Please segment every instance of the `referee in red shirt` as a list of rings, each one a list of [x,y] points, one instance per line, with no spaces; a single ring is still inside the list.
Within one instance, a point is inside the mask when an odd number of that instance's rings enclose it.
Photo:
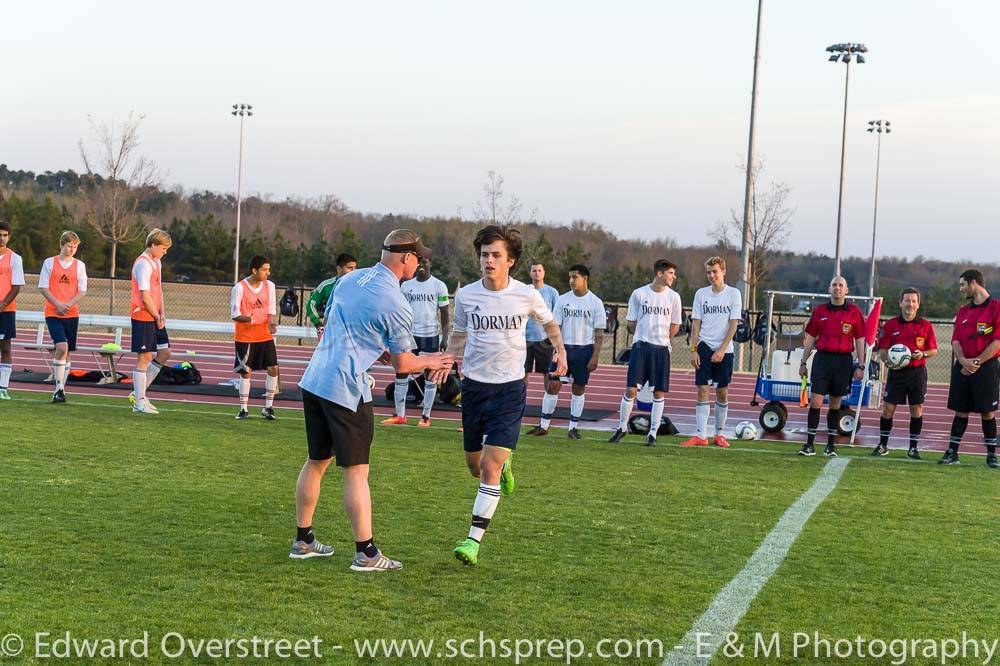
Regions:
[[[814,310],[805,328],[803,356],[799,371],[802,377],[808,376],[807,361],[815,347],[817,353],[812,365],[811,387],[807,425],[807,442],[798,453],[804,456],[815,456],[814,442],[824,397],[829,396],[827,419],[828,442],[823,454],[834,457],[838,455],[834,446],[842,397],[850,394],[852,379],[862,379],[862,365],[865,354],[865,321],[860,309],[846,301],[848,290],[847,282],[842,276],[833,277],[829,287],[830,301],[820,305]],[[852,352],[856,352],[857,364],[852,356]]]
[[[982,272],[971,268],[963,272],[959,279],[959,293],[969,301],[959,309],[955,321],[952,339],[952,346],[955,362],[952,369],[947,408],[955,412],[952,426],[949,448],[938,464],[958,464],[958,449],[967,426],[969,412],[980,413],[987,454],[987,467],[1000,468],[996,457],[997,427],[995,418],[1000,390],[1000,326],[1000,301],[994,301],[986,290]]]
[[[900,316],[885,321],[878,345],[883,363],[887,363],[887,350],[897,344],[904,344],[911,352],[911,361],[906,367],[899,369],[890,369],[883,401],[883,408],[880,420],[880,440],[873,452],[872,456],[883,456],[889,454],[887,445],[891,432],[894,414],[898,405],[908,404],[910,412],[908,458],[920,460],[917,446],[922,427],[922,415],[927,386],[926,359],[938,354],[938,345],[934,329],[930,322],[919,315],[920,292],[913,288],[906,288],[900,293]]]

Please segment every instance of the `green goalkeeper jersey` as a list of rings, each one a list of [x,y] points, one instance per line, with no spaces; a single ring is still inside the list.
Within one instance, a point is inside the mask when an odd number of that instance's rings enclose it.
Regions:
[[[306,314],[314,326],[318,326],[322,325],[326,307],[339,279],[339,275],[328,279],[320,283],[312,292],[306,303]]]

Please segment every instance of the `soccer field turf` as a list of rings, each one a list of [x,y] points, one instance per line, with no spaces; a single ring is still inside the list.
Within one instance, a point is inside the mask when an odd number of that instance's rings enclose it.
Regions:
[[[734,449],[685,449],[668,444],[646,449],[637,436],[611,446],[605,433],[585,433],[585,441],[570,442],[561,430],[544,439],[522,438],[515,457],[516,493],[503,499],[483,541],[479,567],[462,567],[450,551],[466,535],[477,484],[467,473],[455,422],[439,420],[431,430],[376,427],[371,476],[377,544],[404,564],[403,571],[361,575],[348,570],[354,545],[341,505],[340,472],[330,467],[314,521],[317,537],[338,549],[333,557],[299,561],[287,558],[294,531],[294,483],[306,453],[301,412],[281,410],[279,422],[235,421],[230,407],[160,403],[161,416],[133,415],[124,400],[71,396],[67,405],[48,405],[40,395],[21,392],[0,405],[0,453],[3,459],[0,606],[0,635],[18,634],[32,655],[36,631],[81,639],[150,637],[149,661],[163,661],[159,640],[173,631],[194,642],[214,638],[310,639],[318,635],[327,661],[380,663],[386,658],[358,658],[355,641],[386,639],[435,640],[430,656],[450,654],[446,641],[491,639],[578,640],[593,654],[602,639],[661,640],[666,657],[749,560],[785,512],[816,482],[828,461],[821,456],[803,460],[789,444],[734,442]],[[956,469],[899,458],[869,460],[866,450],[844,450],[850,462],[734,629],[742,636],[779,631],[788,648],[794,632],[818,632],[823,638],[909,639],[998,639],[995,520],[1000,477],[970,455]],[[854,663],[854,658],[792,658],[786,649],[775,663]],[[731,662],[720,650],[713,661]],[[658,663],[657,654],[637,661]],[[397,662],[429,661],[409,656]]]

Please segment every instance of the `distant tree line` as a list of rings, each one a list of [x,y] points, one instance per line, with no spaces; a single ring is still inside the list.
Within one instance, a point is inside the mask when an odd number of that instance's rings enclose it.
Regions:
[[[471,240],[484,221],[392,214],[363,214],[349,209],[335,197],[273,201],[251,195],[243,203],[244,232],[239,255],[247,262],[255,252],[270,257],[275,281],[283,286],[313,286],[333,273],[336,254],[347,251],[366,266],[378,260],[382,238],[393,228],[408,227],[418,231],[435,253],[433,272],[452,289],[480,278]],[[691,302],[694,291],[705,283],[703,261],[716,253],[729,261],[728,281],[734,285],[739,274],[736,250],[724,242],[682,248],[668,237],[656,241],[622,240],[594,222],[576,221],[569,225],[551,225],[529,220],[517,222],[526,240],[525,252],[514,276],[526,281],[529,261],[536,258],[546,265],[548,283],[565,291],[568,266],[577,263],[587,264],[592,272],[591,288],[608,302],[625,302],[634,288],[650,280],[652,262],[663,256],[679,265],[677,288],[686,304]],[[15,234],[10,245],[24,256],[26,270],[37,271],[45,257],[58,253],[58,236],[65,229],[75,230],[83,239],[78,256],[88,264],[91,275],[106,275],[110,267],[109,245],[83,219],[87,209],[81,204],[88,181],[72,170],[40,173],[12,170],[0,163],[0,215],[11,223]],[[175,241],[163,265],[166,279],[217,282],[231,281],[236,200],[234,195],[155,188],[141,194],[136,213],[144,228],[166,228]],[[878,261],[878,293],[888,298],[890,311],[902,287],[917,286],[924,294],[924,315],[951,318],[958,304],[957,277],[969,264],[921,258],[910,260],[885,256]],[[800,254],[785,251],[774,253],[767,278],[758,288],[757,307],[764,305],[764,289],[777,289],[825,293],[833,268],[833,258],[816,253]],[[868,294],[868,259],[848,258],[842,264],[852,294]],[[127,279],[132,261],[143,249],[142,237],[120,244],[116,276]],[[979,265],[986,275],[988,286],[995,285],[1000,295],[1000,266]]]

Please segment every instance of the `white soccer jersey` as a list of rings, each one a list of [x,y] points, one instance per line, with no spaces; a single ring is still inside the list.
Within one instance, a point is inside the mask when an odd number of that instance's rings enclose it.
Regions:
[[[441,334],[439,308],[449,306],[449,297],[446,285],[438,278],[431,276],[426,280],[422,282],[415,278],[402,283],[401,290],[404,296],[409,303],[413,314],[413,324],[412,335],[419,337],[433,337]]]
[[[654,292],[649,284],[634,290],[629,300],[626,319],[636,323],[633,341],[647,343],[671,348],[670,329],[671,324],[681,325],[682,307],[679,294],[667,286],[660,292]]]
[[[698,342],[703,342],[714,351],[718,350],[726,336],[730,321],[741,319],[742,301],[740,291],[734,287],[726,285],[722,291],[717,294],[711,286],[703,287],[696,292],[693,303],[691,319],[701,319],[701,325]],[[734,346],[731,340],[725,351],[729,353],[734,353]]]
[[[48,257],[43,263],[39,276],[39,280],[38,287],[48,289],[53,267],[54,257]],[[86,268],[84,262],[77,260],[77,270],[78,290],[81,292],[87,292],[87,277]],[[64,263],[60,259],[60,263],[65,270],[69,267],[73,259],[71,257],[70,262]]]
[[[571,291],[563,294],[557,299],[553,314],[556,323],[560,325],[564,344],[569,345],[590,345],[595,343],[595,329],[604,329],[606,325],[606,314],[603,302],[592,292],[588,291],[584,296],[579,297]]]
[[[507,287],[499,291],[489,291],[481,280],[458,289],[456,295],[454,331],[468,334],[461,368],[465,377],[479,382],[498,384],[524,379],[525,373],[526,344],[525,327],[529,318],[542,325],[552,322],[553,315],[538,291],[531,286],[511,278]]]

